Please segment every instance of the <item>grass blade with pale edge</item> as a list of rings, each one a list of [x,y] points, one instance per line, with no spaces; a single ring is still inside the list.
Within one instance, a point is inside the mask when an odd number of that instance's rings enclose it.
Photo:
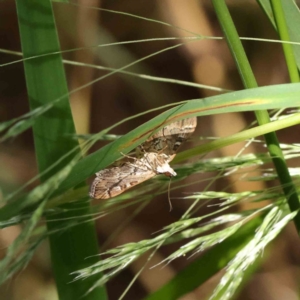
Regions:
[[[61,221],[56,221],[48,217],[47,222],[48,231],[56,232],[50,235],[50,244],[53,269],[60,299],[79,299],[92,284],[92,280],[71,284],[71,272],[87,264],[84,258],[94,255],[98,252],[94,223],[86,218],[79,226],[69,228],[59,233],[59,229],[68,227],[68,218],[89,214],[89,203],[82,203],[81,210],[75,210],[71,213],[67,212],[58,214],[55,218]],[[77,142],[66,137],[75,133],[68,97],[65,96],[49,110],[37,119],[33,126],[34,141],[39,170],[41,173],[68,152],[77,147]],[[56,51],[60,50],[53,16],[52,5],[49,0],[17,0],[17,11],[21,38],[21,42],[24,58]],[[68,93],[61,56],[57,54],[50,57],[43,56],[34,60],[24,61],[26,82],[29,101],[32,110],[45,105]],[[41,176],[41,180],[45,181],[65,166],[74,158],[75,153],[68,161],[58,164],[45,175]],[[96,289],[84,299],[106,299],[105,289]],[[63,207],[67,211],[72,211],[72,203]]]
[[[294,107],[298,105],[293,95],[297,91],[298,87],[293,87],[291,91],[284,85],[274,85],[270,87],[262,87],[254,89],[228,93],[217,96],[209,97],[202,99],[194,99],[194,101],[199,100],[201,111],[196,112],[198,116],[230,112],[237,112],[266,109],[270,109]],[[2,142],[9,138],[14,137],[32,126],[38,117],[50,109],[64,98],[57,98],[57,99],[39,107],[24,115],[9,121],[0,123],[0,131],[8,130],[3,137],[1,137],[0,142]],[[158,111],[171,106],[175,106],[177,104],[172,104],[161,107],[155,108],[139,115],[145,114],[149,112]],[[108,131],[117,126],[115,125],[107,129]],[[123,121],[116,125],[121,125]],[[143,142],[142,138],[139,142]],[[250,102],[244,102],[250,100]]]

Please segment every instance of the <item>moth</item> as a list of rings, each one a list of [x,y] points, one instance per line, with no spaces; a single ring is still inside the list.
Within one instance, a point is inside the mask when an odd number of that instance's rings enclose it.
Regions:
[[[136,157],[127,156],[114,164],[109,168],[100,171],[96,173],[96,177],[91,186],[89,195],[93,198],[98,199],[108,199],[116,196],[136,185],[141,183],[159,174],[163,174],[169,177],[176,176],[176,173],[169,164],[174,158],[176,156],[176,152],[183,142],[187,140],[189,136],[193,133],[197,125],[197,117],[177,121],[166,126],[151,136],[142,144],[135,149],[135,153]]]

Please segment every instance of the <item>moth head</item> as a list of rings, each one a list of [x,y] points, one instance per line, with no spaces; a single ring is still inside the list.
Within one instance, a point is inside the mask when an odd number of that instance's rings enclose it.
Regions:
[[[163,174],[168,177],[172,177],[177,175],[177,173],[172,169],[168,163],[165,163],[165,164],[158,166],[157,167],[156,172],[159,174]]]
[[[168,172],[170,171],[163,173],[163,174],[168,177],[173,177],[177,175],[177,174],[172,168],[172,172]]]

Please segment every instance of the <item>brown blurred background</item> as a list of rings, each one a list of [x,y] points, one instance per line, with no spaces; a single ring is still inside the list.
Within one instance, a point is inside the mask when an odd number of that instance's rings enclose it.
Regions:
[[[62,50],[81,48],[86,49],[63,54],[64,59],[90,64],[119,68],[160,50],[184,42],[183,46],[158,54],[131,67],[125,71],[192,82],[230,90],[238,90],[243,88],[233,60],[225,42],[220,40],[204,40],[186,43],[185,37],[197,34],[208,36],[223,36],[210,1],[180,0],[107,1],[79,0],[77,5],[53,3]],[[120,74],[111,76],[89,86],[70,96],[71,104],[78,133],[95,133],[125,118],[152,108],[184,100],[212,96],[219,92],[170,83],[162,83]],[[289,300],[298,299],[297,295],[299,276],[299,245],[295,230],[291,225],[275,242],[266,256],[265,262],[243,289],[237,299]],[[44,242],[27,268],[1,288],[2,299],[21,300],[53,300],[57,298],[51,272],[48,247]],[[30,130],[16,138],[0,146],[0,182],[3,193],[11,192],[37,174],[32,134]],[[172,200],[173,209],[170,213],[166,194],[155,199],[116,236],[109,247],[153,237],[153,233],[180,218],[190,204],[176,199]],[[244,45],[259,86],[289,82],[280,44],[244,41]],[[1,81],[0,120],[5,121],[29,112],[22,62],[1,68]],[[227,1],[240,36],[273,39],[277,36],[268,20],[255,1],[233,1]],[[188,264],[190,260],[182,258],[163,268],[145,269],[124,299],[139,299],[157,289]],[[199,119],[195,137],[227,136],[246,127],[254,118],[252,113],[218,115]],[[0,47],[8,50],[21,51],[16,12],[14,1],[1,1]],[[83,67],[65,64],[70,91],[108,73],[91,67]],[[110,299],[117,299],[148,258],[146,254],[107,284]],[[122,220],[135,209],[131,208],[110,215],[97,221],[100,244],[106,241]],[[220,190],[230,185],[233,192],[266,188],[259,182],[244,182],[234,175],[224,181],[216,182],[210,189]],[[206,299],[220,278],[220,273],[203,286],[181,299]],[[0,246],[5,249],[21,231],[18,226],[0,231]],[[115,134],[124,134],[157,114],[152,113],[126,123],[115,130]],[[96,48],[91,46],[118,42],[178,36],[178,40],[164,40]],[[120,11],[168,23],[175,26],[168,26],[131,17],[90,8],[96,7]],[[206,182],[170,192],[174,198],[205,189]],[[228,156],[237,154],[245,144],[241,143],[223,149],[207,156]],[[159,250],[152,261],[151,265],[157,264],[180,245],[176,244]],[[297,129],[292,135],[290,130],[278,132],[281,143],[298,142]],[[1,64],[20,58],[12,55],[0,54]],[[249,145],[243,153],[257,152],[254,146]]]

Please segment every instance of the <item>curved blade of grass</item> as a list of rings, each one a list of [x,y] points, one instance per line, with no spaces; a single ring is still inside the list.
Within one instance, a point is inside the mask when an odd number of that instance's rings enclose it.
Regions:
[[[251,105],[252,105],[253,109],[268,109],[288,107],[296,106],[295,98],[291,98],[288,89],[285,90],[281,88],[281,85],[273,85],[275,86],[265,88],[270,88],[270,90],[258,90],[257,93],[253,90],[249,91],[244,91],[228,93],[223,95],[210,97],[203,99],[197,99],[200,101],[206,101],[207,109],[210,109],[210,102],[217,102],[214,104],[227,106],[232,105],[232,107],[227,110],[221,108],[220,110],[212,113],[238,112],[243,111],[252,110]],[[32,126],[38,118],[51,109],[61,101],[64,97],[59,97],[55,100],[49,101],[48,103],[35,108],[30,112],[12,120],[0,123],[0,132],[8,128],[7,132],[0,140],[2,142],[9,138],[11,138],[21,133]],[[264,101],[265,97],[276,98],[281,98],[282,103],[279,102],[272,104],[270,100],[265,103],[259,103],[259,97]],[[250,103],[249,104],[249,108],[241,108],[239,104],[239,100],[248,99],[257,100]],[[167,105],[149,110],[143,114],[159,110],[165,107],[169,107],[176,104]],[[110,129],[114,128],[116,126],[112,126]],[[206,114],[198,114],[200,116]],[[123,123],[120,121],[119,125]],[[9,129],[12,124],[13,126]]]
[[[299,96],[300,94],[300,84],[290,84],[288,85],[281,85],[274,87],[265,87],[244,91],[240,91],[198,100],[188,101],[163,113],[102,148],[81,160],[74,168],[70,175],[62,184],[58,192],[63,192],[86,179],[88,177],[107,166],[122,156],[121,152],[125,154],[132,150],[144,141],[157,130],[162,127],[177,120],[194,116],[201,116],[220,113],[244,111],[255,110],[260,109],[285,108],[289,105],[294,106],[298,106],[300,102]]]
[[[24,53],[24,58],[56,51],[58,53],[50,57],[42,56],[34,60],[24,61],[26,83],[30,106],[33,110],[50,104],[54,106],[37,119],[33,125],[33,130],[36,154],[40,173],[42,173],[61,157],[76,147],[77,141],[66,138],[69,134],[75,133],[71,112],[67,96],[68,92],[59,46],[51,3],[49,0],[16,0],[23,55]],[[69,204],[64,207],[66,212],[55,216],[58,221],[48,217],[47,222],[48,231],[55,232],[49,236],[53,269],[60,299],[78,299],[93,284],[93,280],[78,284],[70,284],[71,272],[87,264],[85,257],[97,254],[98,250],[94,224],[91,220],[86,219],[81,225],[72,228],[68,227],[68,218],[83,214],[88,215],[90,210],[88,203],[82,203],[81,210],[72,210],[73,205]],[[40,176],[43,182],[64,168],[73,158],[78,153],[74,153],[67,162],[59,163],[47,173]],[[106,299],[104,289],[95,289],[93,293],[89,294],[85,299]],[[53,99],[61,99],[61,101],[53,103]],[[61,228],[67,228],[64,232],[59,232]]]

